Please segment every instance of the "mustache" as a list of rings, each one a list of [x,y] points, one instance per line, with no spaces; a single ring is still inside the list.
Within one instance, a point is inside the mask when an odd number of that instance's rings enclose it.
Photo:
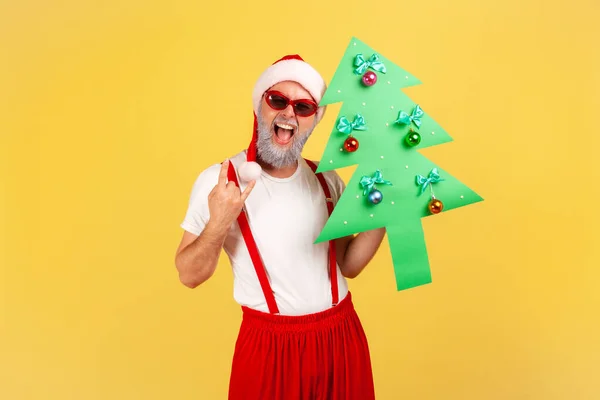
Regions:
[[[292,126],[297,130],[299,126],[296,120],[292,118],[293,119],[287,119],[278,117],[274,119],[273,123],[273,127],[278,123],[284,124]]]

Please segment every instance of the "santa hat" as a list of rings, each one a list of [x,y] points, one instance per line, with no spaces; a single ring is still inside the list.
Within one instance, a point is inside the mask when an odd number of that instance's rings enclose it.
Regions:
[[[326,83],[319,73],[310,65],[303,60],[299,55],[288,55],[278,60],[266,69],[260,76],[257,81],[253,90],[252,97],[254,116],[253,136],[247,151],[247,160],[239,167],[238,172],[241,179],[247,182],[259,178],[261,171],[261,167],[256,161],[256,144],[258,136],[258,131],[257,114],[264,92],[279,82],[288,81],[293,81],[298,83],[304,87],[311,95],[318,105],[326,89]],[[325,111],[325,105],[318,108],[316,115],[315,113],[316,123],[321,120]]]

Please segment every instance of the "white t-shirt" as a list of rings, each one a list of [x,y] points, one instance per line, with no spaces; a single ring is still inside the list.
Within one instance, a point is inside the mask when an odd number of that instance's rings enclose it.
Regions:
[[[329,276],[328,242],[314,244],[328,218],[325,196],[317,177],[304,159],[300,158],[296,172],[289,178],[275,178],[263,171],[246,202],[249,224],[263,262],[281,315],[301,315],[322,311],[332,306],[331,286]],[[266,301],[239,226],[236,220],[232,225],[224,244],[224,250],[228,256],[233,270],[234,282],[234,299],[241,305],[265,312],[269,312]],[[221,165],[214,164],[200,173],[193,186],[186,215],[180,227],[199,236],[209,219],[208,195],[217,183]],[[344,182],[334,170],[323,173],[335,205],[345,188]],[[337,276],[340,301],[348,294],[347,282],[337,266]],[[246,152],[242,151],[230,159],[236,170],[246,158]],[[240,182],[241,190],[245,189],[245,182]]]

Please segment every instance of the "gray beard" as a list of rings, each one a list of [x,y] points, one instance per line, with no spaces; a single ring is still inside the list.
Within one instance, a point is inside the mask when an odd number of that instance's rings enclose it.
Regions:
[[[300,157],[305,144],[313,130],[316,124],[316,118],[314,125],[303,132],[297,131],[294,135],[290,147],[286,148],[280,148],[277,144],[273,143],[271,127],[264,122],[260,116],[257,116],[258,133],[257,144],[257,154],[260,159],[274,168],[281,168],[294,166]],[[287,123],[296,126],[295,121],[287,121],[276,119],[275,122]]]

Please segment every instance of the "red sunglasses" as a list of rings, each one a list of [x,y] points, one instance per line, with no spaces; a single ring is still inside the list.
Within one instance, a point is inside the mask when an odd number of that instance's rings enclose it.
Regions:
[[[316,113],[318,108],[318,104],[309,99],[305,99],[291,100],[279,91],[267,91],[265,97],[267,103],[273,110],[284,110],[287,106],[291,104],[296,115],[303,117],[308,117]]]

